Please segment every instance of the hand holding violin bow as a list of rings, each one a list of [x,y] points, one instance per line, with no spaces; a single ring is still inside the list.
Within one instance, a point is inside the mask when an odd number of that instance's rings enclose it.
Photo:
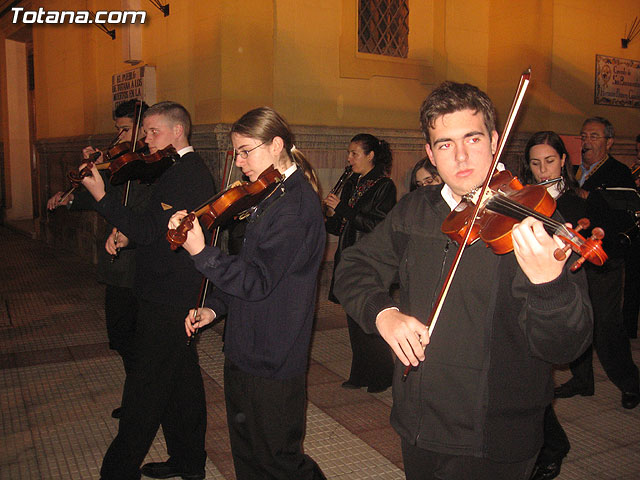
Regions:
[[[212,309],[205,307],[195,309],[191,309],[185,319],[185,330],[189,338],[191,338],[198,333],[199,329],[213,322],[216,317],[215,313]]]
[[[112,230],[105,243],[105,249],[109,254],[113,256],[117,256],[120,249],[127,247],[129,244],[129,239],[123,234],[114,227],[113,226]]]

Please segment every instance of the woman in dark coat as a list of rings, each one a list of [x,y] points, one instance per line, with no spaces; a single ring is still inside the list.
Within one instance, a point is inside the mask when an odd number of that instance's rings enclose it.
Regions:
[[[523,184],[545,184],[549,193],[556,201],[557,209],[566,221],[575,226],[580,218],[587,217],[586,202],[578,194],[579,186],[572,173],[568,152],[561,138],[553,131],[542,131],[534,134],[529,140],[525,148],[525,154],[521,164],[520,177]],[[558,476],[560,472],[562,461],[571,448],[567,435],[558,420],[551,403],[545,411],[544,424],[544,443],[538,457],[530,480],[549,480]]]
[[[392,154],[388,143],[369,134],[358,134],[351,140],[348,150],[348,162],[352,169],[352,174],[345,182],[340,197],[332,193],[323,200],[327,207],[326,231],[340,237],[334,259],[334,272],[340,260],[342,251],[355,243],[365,234],[371,231],[386,215],[396,203],[396,188],[393,182],[388,176],[392,162]],[[349,379],[341,385],[345,388],[356,388],[367,387],[368,392],[373,393],[384,391],[391,385],[393,370],[393,358],[387,343],[378,335],[366,334],[352,318],[347,316],[350,340],[353,355]],[[328,299],[338,303],[333,291],[333,278]]]

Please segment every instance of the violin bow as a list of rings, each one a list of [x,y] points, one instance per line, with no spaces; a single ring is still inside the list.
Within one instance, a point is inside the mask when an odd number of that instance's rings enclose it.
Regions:
[[[136,104],[134,113],[135,119],[131,141],[131,152],[135,152],[139,133],[142,114],[142,106],[143,100],[140,98]],[[131,180],[127,180],[123,193],[122,205],[126,207],[128,204],[130,192]],[[116,247],[116,254],[112,255],[110,261],[112,264],[119,256],[120,248]],[[114,237],[114,244],[117,245],[119,230],[116,230]],[[117,138],[119,138],[124,130],[122,130]]]
[[[480,189],[470,222],[463,240],[459,246],[456,255],[435,303],[427,323],[429,336],[430,338],[437,322],[459,264],[481,207],[482,201],[488,188],[513,125],[530,81],[531,71],[529,67],[521,76],[519,84],[502,134],[499,140],[490,168]],[[413,367],[410,365],[405,368],[402,379],[404,382]]]
[[[211,287],[211,283],[207,276],[203,276],[198,300],[196,310],[196,319],[198,322],[199,318],[198,309],[204,307],[206,299]],[[229,164],[229,160],[233,155],[233,151],[227,151],[225,161],[223,172],[223,178],[225,178],[225,186],[223,191],[229,188],[231,181],[231,176],[232,170]],[[210,245],[217,245],[219,237],[220,226],[217,226],[214,230],[211,238]],[[194,337],[198,334],[199,330],[197,327],[192,335],[187,338],[187,346],[190,345]]]

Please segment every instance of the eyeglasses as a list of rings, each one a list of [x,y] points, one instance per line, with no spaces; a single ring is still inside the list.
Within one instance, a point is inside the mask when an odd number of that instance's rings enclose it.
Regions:
[[[595,141],[599,141],[597,140],[604,138],[608,138],[597,134],[591,133],[593,134],[581,134],[580,137],[582,141],[588,140]]]
[[[238,156],[239,156],[243,159],[247,159],[250,153],[263,145],[268,142],[265,141],[258,145],[248,150],[244,150],[236,151],[235,149],[233,150],[234,154],[234,158]]]
[[[426,177],[421,180],[417,180],[416,183],[420,187],[433,184],[434,183],[438,180],[437,179],[432,177]]]

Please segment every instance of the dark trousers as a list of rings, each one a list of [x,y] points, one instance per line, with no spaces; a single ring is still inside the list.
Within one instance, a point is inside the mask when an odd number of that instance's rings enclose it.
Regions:
[[[486,459],[469,456],[450,455],[422,449],[409,443],[402,439],[402,451],[406,480],[528,480],[535,464],[535,457],[522,462],[508,463],[500,463]]]
[[[351,317],[347,316],[347,320],[350,342],[353,356],[352,357],[351,370],[348,382],[358,386],[365,386],[375,388],[386,388],[391,387],[394,367],[394,362],[391,350],[389,346],[382,337],[376,334],[367,334]]]
[[[122,358],[124,364],[125,372],[129,373],[131,366],[132,348],[136,327],[136,321],[138,310],[138,302],[133,289],[129,288],[116,286],[107,284],[105,292],[105,309],[106,325],[110,348],[117,351]]]
[[[544,421],[544,442],[537,459],[537,464],[545,467],[551,464],[562,460],[568,453],[570,449],[570,444],[567,436],[556,415],[552,404],[549,404],[545,410]]]
[[[305,375],[285,380],[272,379],[257,377],[242,371],[226,359],[224,369],[224,389],[228,424],[232,453],[237,480],[324,480],[325,478],[317,464],[309,456],[302,453],[302,445],[305,427],[306,397],[306,382]]]
[[[625,258],[625,280],[623,310],[624,323],[625,329],[629,338],[637,338],[638,322],[638,318],[640,311],[640,240],[636,239],[630,248]]]
[[[636,392],[640,391],[638,368],[633,361],[629,339],[623,325],[622,308],[622,296],[624,281],[624,271],[621,264],[619,268],[601,269],[588,268],[587,273],[589,288],[589,292],[592,304],[594,317],[594,325],[593,346],[604,369],[610,380],[623,392]],[[588,348],[586,352],[570,364],[574,379],[585,387],[592,387],[594,382],[592,359],[592,348]]]
[[[204,445],[206,426],[206,412],[204,388],[195,349],[186,345],[187,338],[184,329],[184,319],[187,313],[187,309],[140,301],[131,372],[126,377],[123,395],[122,414],[117,435],[111,444],[103,460],[101,475],[104,480],[127,480],[140,478],[139,468],[153,442],[159,426],[162,425],[171,462],[185,472],[203,473],[206,459]]]

